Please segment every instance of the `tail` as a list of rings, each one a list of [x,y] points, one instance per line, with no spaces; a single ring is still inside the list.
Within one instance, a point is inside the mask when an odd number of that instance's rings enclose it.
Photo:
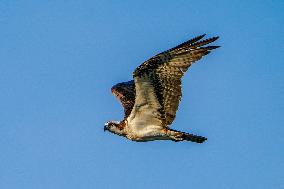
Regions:
[[[203,143],[206,139],[207,141],[207,138],[202,136],[199,136],[187,133],[174,130],[170,129],[167,131],[167,135],[172,139],[170,140],[176,141],[174,142],[185,141],[183,140],[199,143]]]
[[[203,143],[206,139],[207,141],[207,138],[202,136],[192,135],[194,134],[183,133],[182,136],[183,140],[194,142],[199,143]]]

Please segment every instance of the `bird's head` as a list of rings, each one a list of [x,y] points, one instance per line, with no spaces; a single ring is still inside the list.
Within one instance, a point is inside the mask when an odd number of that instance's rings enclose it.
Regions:
[[[110,121],[106,122],[104,127],[104,131],[106,131],[106,130],[112,133],[117,134],[123,136],[124,136],[124,130],[120,123],[121,122],[113,121]]]

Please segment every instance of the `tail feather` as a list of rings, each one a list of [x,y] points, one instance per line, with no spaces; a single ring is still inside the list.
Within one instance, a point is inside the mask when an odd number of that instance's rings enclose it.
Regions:
[[[199,143],[203,143],[206,139],[207,141],[207,138],[202,136],[198,136],[196,135],[183,132],[177,131],[178,130],[169,129],[167,132],[167,134],[171,139],[172,140],[176,142],[181,141],[185,141],[183,140]]]
[[[198,143],[203,143],[206,139],[207,141],[207,138],[202,136],[199,136],[191,134],[183,133],[182,138],[185,140]]]

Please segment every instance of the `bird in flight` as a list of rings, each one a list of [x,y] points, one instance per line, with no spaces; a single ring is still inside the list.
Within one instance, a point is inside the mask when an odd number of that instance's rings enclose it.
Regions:
[[[112,92],[121,103],[124,108],[124,119],[121,121],[109,121],[105,123],[104,130],[127,138],[133,141],[142,142],[158,140],[171,140],[176,142],[181,141],[190,141],[198,143],[202,143],[208,138],[175,130],[169,127],[175,119],[177,110],[182,96],[181,87],[181,79],[184,74],[192,64],[211,52],[211,50],[218,48],[220,46],[212,46],[208,44],[218,39],[218,37],[213,37],[205,40],[201,40],[205,35],[205,34],[189,40],[175,47],[154,56],[136,68],[133,74],[133,80],[116,84],[111,89]]]

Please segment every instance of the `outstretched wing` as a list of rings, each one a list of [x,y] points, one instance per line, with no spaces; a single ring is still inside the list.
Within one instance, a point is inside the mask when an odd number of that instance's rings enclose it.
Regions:
[[[212,50],[220,46],[204,46],[218,39],[218,37],[215,37],[200,41],[205,35],[201,35],[177,46],[161,53],[151,58],[138,67],[133,73],[136,89],[136,101],[133,110],[133,114],[138,113],[142,114],[142,108],[145,108],[145,104],[147,104],[147,111],[152,110],[152,117],[161,120],[163,125],[167,126],[171,124],[175,118],[179,103],[182,95],[181,88],[181,79],[184,74],[193,63],[201,58]]]
[[[121,103],[124,108],[125,117],[128,117],[129,115],[130,114],[135,102],[135,84],[133,80],[131,80],[131,81],[119,83],[115,85],[111,88],[111,90],[113,94]]]

